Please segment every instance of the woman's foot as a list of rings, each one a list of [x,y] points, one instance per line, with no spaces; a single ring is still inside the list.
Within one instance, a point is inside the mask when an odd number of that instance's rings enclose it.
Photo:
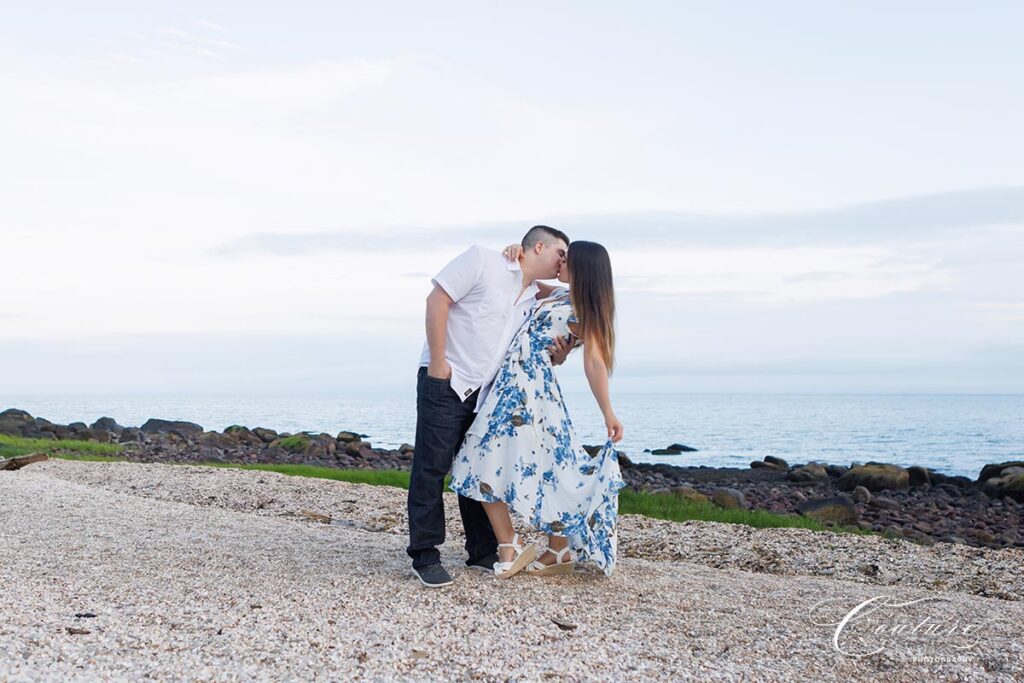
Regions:
[[[500,578],[508,578],[519,572],[535,560],[537,553],[537,546],[530,544],[525,546],[521,543],[519,534],[515,533],[510,543],[498,543],[498,561],[494,563],[494,571],[496,576]]]
[[[560,549],[547,548],[541,556],[526,568],[526,573],[535,576],[546,576],[566,573],[570,573],[574,570],[576,563],[576,556],[567,546]]]

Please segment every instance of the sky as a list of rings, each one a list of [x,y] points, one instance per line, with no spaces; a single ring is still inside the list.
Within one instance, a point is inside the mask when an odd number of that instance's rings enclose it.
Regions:
[[[423,338],[423,308],[431,276],[471,243],[499,249],[539,222],[609,247],[616,279],[619,342],[613,393],[1024,393],[1024,43],[1019,38],[1024,6],[1015,2],[464,2],[201,2],[42,2],[7,9],[0,33],[0,393],[410,392]],[[569,389],[586,389],[580,358],[572,357],[559,372]]]

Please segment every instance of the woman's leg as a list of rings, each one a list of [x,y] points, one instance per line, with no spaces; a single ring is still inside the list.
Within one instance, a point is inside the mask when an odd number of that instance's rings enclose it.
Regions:
[[[503,502],[484,502],[482,503],[499,544],[511,543],[515,533],[512,521],[509,513],[507,504]],[[504,548],[498,547],[498,561],[503,562],[511,562],[515,556],[513,548]]]

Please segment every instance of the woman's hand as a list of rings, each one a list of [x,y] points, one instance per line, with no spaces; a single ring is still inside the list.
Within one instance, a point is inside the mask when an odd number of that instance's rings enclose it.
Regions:
[[[605,418],[606,427],[607,427],[608,438],[614,443],[618,443],[622,439],[624,431],[623,425],[613,413],[609,413]]]
[[[512,262],[517,261],[523,252],[523,247],[519,244],[513,244],[506,247],[502,250],[502,253],[508,261]]]

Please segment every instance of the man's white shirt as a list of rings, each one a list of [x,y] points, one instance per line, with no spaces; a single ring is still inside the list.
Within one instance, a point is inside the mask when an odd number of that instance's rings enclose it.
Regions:
[[[532,311],[538,290],[536,283],[531,283],[522,293],[522,271],[518,262],[509,262],[498,252],[474,245],[453,260],[433,278],[432,282],[443,289],[454,302],[449,311],[446,334],[446,359],[452,369],[451,387],[464,400],[487,381],[495,368],[499,367],[513,336]],[[420,367],[429,366],[430,352],[428,343],[424,343],[420,361]]]

